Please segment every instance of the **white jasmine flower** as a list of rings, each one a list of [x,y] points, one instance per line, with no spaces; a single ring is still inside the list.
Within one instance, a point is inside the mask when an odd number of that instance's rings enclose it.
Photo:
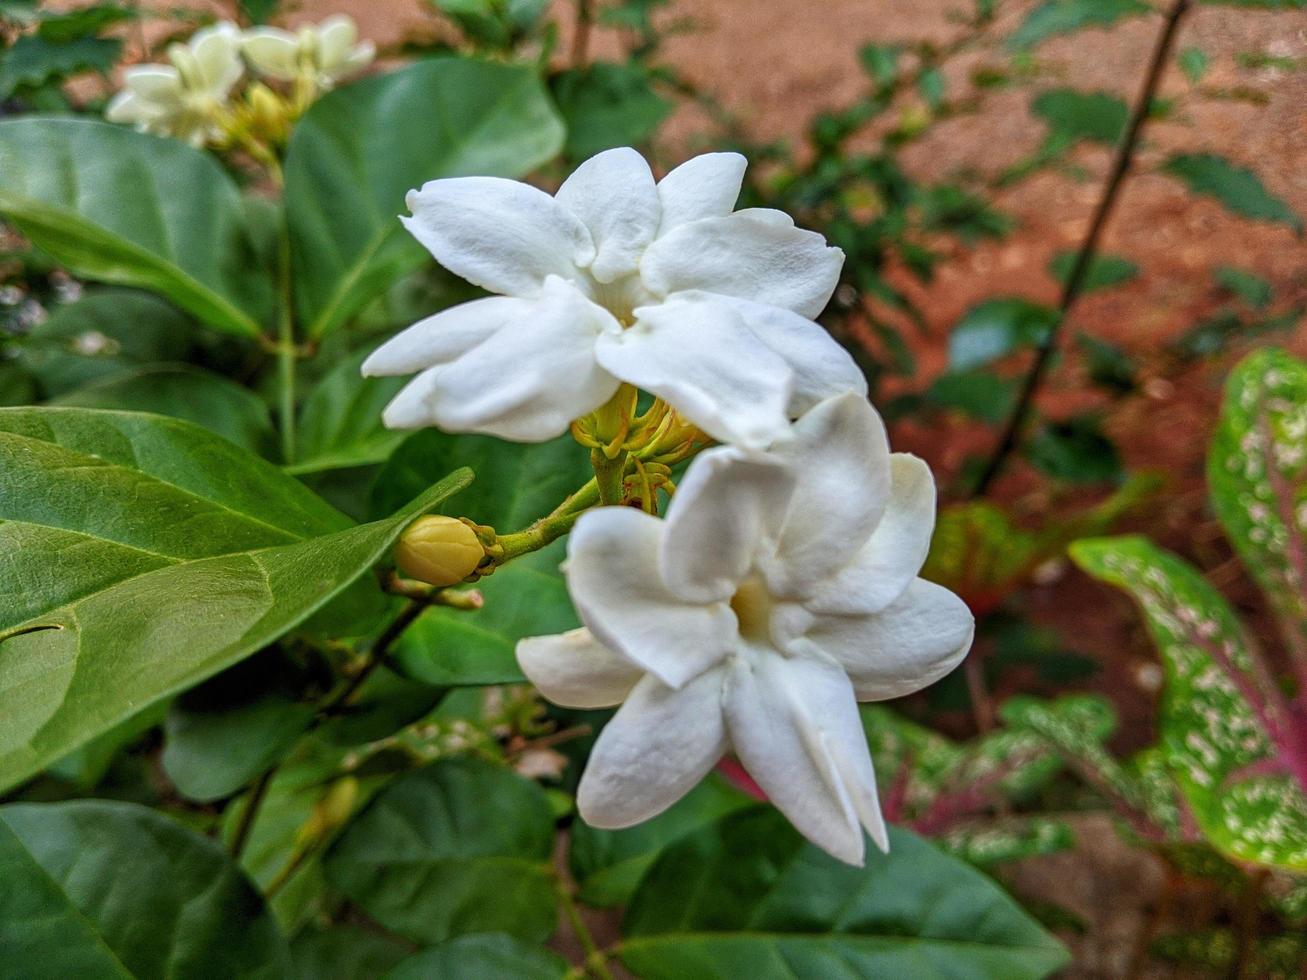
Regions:
[[[245,32],[243,44],[245,56],[254,70],[263,77],[289,82],[307,78],[318,90],[327,90],[340,80],[359,71],[370,63],[375,55],[375,47],[371,41],[358,42],[356,23],[347,15],[333,15],[317,25],[307,25],[294,32],[272,27],[256,27]]]
[[[580,166],[553,197],[527,184],[491,177],[448,178],[429,182],[406,198],[414,216],[400,219],[445,268],[500,296],[461,304],[417,323],[377,350],[362,368],[369,376],[421,372],[386,409],[385,422],[396,429],[436,425],[448,431],[486,433],[517,441],[543,441],[565,432],[572,421],[602,406],[624,381],[656,395],[718,441],[760,447],[780,436],[792,418],[822,399],[847,390],[866,393],[865,381],[849,355],[810,319],[822,310],[837,281],[844,254],[779,211],[752,208],[732,213],[747,162],[737,153],[712,153],[693,158],[656,183],[646,163],[632,148],[601,152]]]
[[[169,65],[154,64],[129,67],[124,74],[124,88],[111,101],[105,114],[109,121],[133,124],[142,131],[179,138],[197,146],[218,135],[217,121],[232,88],[244,72],[240,57],[241,37],[239,29],[228,21],[196,32],[187,44],[172,44],[168,50]]]
[[[971,644],[974,619],[952,592],[917,577],[929,547],[935,508],[934,479],[921,459],[889,451],[880,418],[862,397],[849,393],[818,405],[793,426],[793,434],[764,454],[728,447],[707,451],[693,462],[663,521],[631,508],[607,507],[584,514],[572,532],[565,569],[571,594],[586,628],[566,634],[525,639],[516,648],[521,668],[546,697],[568,707],[622,706],[601,733],[580,784],[577,806],[586,822],[609,829],[629,826],[659,813],[695,785],[730,750],[769,797],[810,840],[845,862],[862,863],[864,827],[881,849],[888,847],[870,756],[855,702],[900,697],[928,685],[954,668]]]

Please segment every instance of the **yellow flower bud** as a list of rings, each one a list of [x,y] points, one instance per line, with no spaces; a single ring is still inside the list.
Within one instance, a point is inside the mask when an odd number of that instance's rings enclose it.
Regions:
[[[445,587],[459,583],[475,570],[485,557],[485,551],[472,528],[458,519],[446,516],[430,515],[418,519],[405,530],[394,550],[395,562],[406,575],[438,587]]]

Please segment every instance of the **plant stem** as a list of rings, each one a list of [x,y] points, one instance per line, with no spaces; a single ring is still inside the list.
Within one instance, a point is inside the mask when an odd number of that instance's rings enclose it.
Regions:
[[[576,18],[570,54],[570,61],[573,68],[584,68],[588,60],[589,39],[594,19],[593,0],[576,0]]]
[[[996,449],[976,485],[972,497],[984,496],[1014,451],[1018,448],[1035,399],[1059,342],[1061,331],[1082,291],[1103,231],[1113,209],[1130,167],[1181,21],[1190,7],[1191,0],[1175,0],[1165,18],[1162,30],[1157,39],[1140,92],[1132,109],[1124,137],[1120,144],[1085,238],[1081,245],[1063,288],[1058,308],[1059,316],[1040,345]]]
[[[567,886],[560,881],[557,890],[560,902],[571,926],[586,953],[585,968],[603,980],[616,980],[607,966],[607,956],[599,947],[584,920],[576,903]]]
[[[279,239],[280,292],[277,348],[279,411],[282,461],[286,464],[294,462],[296,451],[295,391],[297,350],[295,346],[290,259],[289,232],[283,217]]]
[[[617,456],[610,459],[601,449],[593,449],[591,453],[591,461],[594,471],[600,501],[604,506],[619,505],[623,502],[624,494],[623,482],[628,455],[625,451],[619,452]]]
[[[275,767],[265,771],[254,784],[231,841],[229,850],[233,860],[239,861],[246,846],[257,814],[266,796],[270,783],[275,771]]]
[[[370,647],[364,664],[339,693],[325,704],[320,712],[320,716],[329,717],[343,712],[358,691],[370,676],[387,658],[390,648],[425,609],[430,603],[411,599],[397,616]]]

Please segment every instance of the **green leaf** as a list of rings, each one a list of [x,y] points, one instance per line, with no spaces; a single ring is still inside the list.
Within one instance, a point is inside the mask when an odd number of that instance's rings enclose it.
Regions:
[[[469,175],[519,177],[554,156],[562,145],[563,129],[532,67],[485,63],[461,58],[433,58],[343,87],[318,100],[297,124],[287,153],[285,201],[292,242],[297,305],[309,337],[318,338],[344,323],[397,278],[427,260],[427,254],[399,222],[407,192],[434,178]]]
[[[1197,84],[1207,71],[1209,64],[1209,59],[1207,55],[1200,47],[1187,47],[1179,52],[1176,57],[1177,63],[1191,84]]]
[[[47,408],[0,410],[0,555],[5,581],[16,584],[0,608],[0,786],[10,786],[145,706],[195,684],[291,630],[379,561],[408,522],[467,484],[471,474],[458,472],[388,518],[357,527],[278,469],[196,426],[155,415]]]
[[[117,409],[153,413],[192,422],[220,435],[244,449],[265,457],[274,455],[276,439],[267,405],[250,390],[216,373],[184,365],[154,365],[127,371],[64,394],[49,403],[56,406],[98,409]]]
[[[1304,226],[1302,220],[1285,201],[1271,194],[1253,171],[1238,166],[1223,157],[1212,154],[1177,154],[1170,157],[1163,166],[1163,171],[1184,183],[1192,193],[1212,197],[1233,213],[1255,219],[1287,224],[1301,236]]]
[[[1115,445],[1102,431],[1100,419],[1096,415],[1088,414],[1045,423],[1027,442],[1024,453],[1033,465],[1048,476],[1074,483],[1119,482],[1124,476],[1123,465]]]
[[[1276,348],[1258,350],[1241,361],[1229,377],[1222,411],[1207,460],[1207,476],[1212,506],[1243,562],[1265,592],[1287,632],[1291,650],[1307,677],[1307,364]]]
[[[122,127],[83,119],[29,117],[0,121],[0,214],[59,262],[83,278],[144,288],[162,295],[215,329],[243,336],[257,336],[271,306],[270,277],[251,273],[245,260],[250,250],[238,191],[213,158],[181,142],[142,134]]]
[[[1227,265],[1220,265],[1214,271],[1213,276],[1217,285],[1236,296],[1252,309],[1261,310],[1271,304],[1274,295],[1272,285],[1265,279],[1251,272]]]
[[[560,632],[579,626],[558,567],[563,559],[563,541],[510,563],[476,584],[486,600],[482,609],[470,613],[433,605],[405,634],[394,650],[394,659],[408,675],[436,685],[503,683],[523,680],[514,655],[517,641],[525,636]],[[548,513],[591,478],[587,455],[569,436],[537,445],[518,445],[483,436],[454,436],[427,429],[410,437],[392,456],[377,478],[377,508],[383,512],[416,487],[427,486],[441,467],[454,461],[472,467],[479,475],[476,495],[462,494],[446,500],[440,511],[508,531],[520,529]]]
[[[383,463],[410,433],[387,429],[382,422],[382,411],[408,380],[404,378],[364,378],[360,373],[361,364],[372,351],[370,347],[346,358],[332,368],[309,392],[299,412],[299,448],[297,461],[286,470],[298,474]]]
[[[510,977],[514,980],[560,980],[571,975],[568,963],[556,954],[540,946],[525,943],[508,935],[489,933],[463,936],[427,949],[403,961],[386,976],[386,980],[427,980],[438,977],[457,978],[461,980],[499,980]]]
[[[624,64],[597,62],[580,69],[567,69],[553,78],[553,91],[567,128],[565,151],[569,158],[580,161],[609,148],[646,143],[674,107],[652,88],[653,78],[646,68],[635,62]]]
[[[1129,109],[1123,100],[1103,92],[1083,92],[1067,88],[1043,91],[1031,102],[1031,111],[1046,122],[1052,134],[1068,141],[1085,140],[1111,146],[1119,141],[1126,125]]]
[[[646,871],[669,845],[693,831],[705,826],[730,813],[751,805],[755,801],[718,776],[709,776],[668,810],[638,825],[622,830],[601,830],[580,821],[573,823],[570,837],[569,862],[571,874],[578,884],[580,900],[591,906],[613,906],[628,902]]]
[[[253,657],[181,696],[173,703],[165,722],[165,743],[161,761],[165,771],[183,797],[208,803],[231,796],[282,758],[313,720],[318,706],[302,699],[305,679],[274,655]]]
[[[1021,349],[1041,344],[1058,320],[1057,310],[1019,298],[997,298],[985,301],[971,308],[954,328],[949,340],[949,367],[955,371],[964,371],[983,366]]]
[[[1115,345],[1098,339],[1086,333],[1079,333],[1076,339],[1077,345],[1085,354],[1090,381],[1116,395],[1128,394],[1137,388],[1137,367],[1131,358],[1120,348]]]
[[[1292,740],[1294,721],[1254,654],[1250,639],[1225,600],[1194,568],[1139,536],[1078,541],[1070,551],[1075,562],[1090,575],[1129,592],[1143,610],[1149,630],[1162,655],[1168,676],[1162,704],[1162,745],[1166,765],[1190,805],[1197,824],[1213,847],[1237,860],[1298,871],[1307,870],[1307,797],[1291,773],[1303,764]],[[1278,732],[1285,740],[1277,746],[1272,740]]]
[[[990,821],[971,823],[952,829],[934,841],[939,848],[952,856],[977,866],[982,867],[1051,854],[1066,850],[1075,845],[1074,835],[1067,824],[1059,820],[1037,817],[1011,818],[1001,823]]]
[[[341,925],[320,931],[306,930],[293,941],[291,951],[295,966],[294,976],[299,980],[367,980],[388,975],[390,970],[410,955],[411,947],[375,931],[358,926]]]
[[[1131,260],[1119,256],[1098,254],[1092,257],[1083,278],[1081,288],[1083,294],[1113,287],[1135,279],[1138,274],[1139,266]],[[1048,267],[1050,275],[1064,286],[1070,275],[1076,259],[1076,252],[1064,251],[1056,254],[1050,262]]]
[[[131,9],[109,3],[102,3],[57,13],[48,10],[43,13],[36,33],[43,39],[54,42],[67,42],[98,33],[106,28],[122,21],[131,19],[134,15]]]
[[[1008,39],[1008,47],[1015,49],[1030,48],[1055,35],[1072,33],[1088,27],[1107,27],[1124,18],[1149,13],[1151,8],[1141,0],[1046,0],[1029,13],[1019,27]]]
[[[901,48],[895,45],[868,44],[859,49],[859,60],[864,70],[880,89],[886,89],[894,84],[898,77]]]
[[[944,102],[946,90],[946,82],[944,74],[936,67],[930,67],[922,71],[918,79],[918,88],[927,105],[934,109],[938,109]]]
[[[1015,399],[1015,383],[985,371],[959,371],[949,371],[937,377],[923,395],[924,403],[931,407],[956,410],[972,418],[995,424],[1008,416]]]
[[[148,364],[184,362],[191,352],[192,321],[166,301],[147,293],[120,288],[92,291],[76,302],[56,307],[47,320],[34,326],[18,352],[18,361],[37,378],[47,396],[53,397]]]
[[[989,879],[907,831],[890,828],[891,850],[886,856],[870,845],[865,869],[842,864],[808,843],[773,809],[754,808],[734,814],[681,840],[663,853],[641,883],[624,920],[620,956],[629,969],[647,980],[693,977],[850,976],[986,978],[1013,980],[1046,976],[1069,961],[1065,949]]]
[[[550,860],[553,843],[553,820],[542,789],[508,770],[473,758],[446,759],[393,781],[358,816],[326,856],[325,867],[329,880],[383,926],[418,942],[432,943],[468,933],[501,932],[526,940],[542,941],[555,930],[556,902]]]
[[[281,980],[291,974],[289,951],[259,896],[217,844],[148,809],[131,804],[89,800],[54,804],[18,804],[0,808],[0,938],[6,974],[39,980],[78,977],[158,978],[211,976]]]
[[[7,99],[24,88],[36,89],[50,82],[60,82],[68,77],[90,71],[106,73],[113,67],[121,52],[122,43],[118,39],[82,37],[65,42],[60,42],[36,35],[26,35],[18,38],[0,59],[0,99]]]

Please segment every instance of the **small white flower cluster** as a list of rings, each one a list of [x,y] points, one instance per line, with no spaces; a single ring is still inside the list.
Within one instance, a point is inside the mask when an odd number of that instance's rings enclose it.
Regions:
[[[956,595],[918,577],[933,531],[936,489],[927,465],[912,455],[890,452],[882,421],[866,399],[866,383],[847,353],[813,320],[835,288],[843,254],[777,210],[734,210],[746,161],[731,152],[696,156],[657,183],[636,151],[618,148],[586,161],[552,196],[525,184],[482,176],[436,180],[409,194],[406,226],[446,268],[500,296],[466,302],[420,322],[382,346],[363,366],[367,374],[419,373],[386,410],[386,423],[399,427],[435,426],[523,441],[547,440],[608,403],[625,383],[653,393],[684,419],[723,444],[694,458],[663,519],[633,507],[603,507],[584,512],[571,532],[565,575],[584,629],[521,641],[517,653],[522,669],[547,698],[580,709],[621,705],[595,745],[579,789],[578,808],[587,823],[610,828],[629,826],[668,808],[731,751],[768,796],[808,838],[845,862],[862,862],[865,830],[882,849],[888,844],[857,701],[899,697],[932,683],[956,666],[971,644],[974,619]]]
[[[316,25],[304,26],[295,33],[272,27],[258,27],[243,31],[228,21],[197,31],[186,44],[174,43],[167,50],[169,63],[132,66],[124,72],[124,87],[111,101],[105,114],[110,121],[132,124],[142,131],[179,138],[196,146],[223,138],[222,123],[233,89],[249,67],[260,78],[296,85],[296,100],[303,106],[342,79],[356,73],[372,61],[376,50],[370,41],[358,42],[355,22],[346,15],[335,15]]]

